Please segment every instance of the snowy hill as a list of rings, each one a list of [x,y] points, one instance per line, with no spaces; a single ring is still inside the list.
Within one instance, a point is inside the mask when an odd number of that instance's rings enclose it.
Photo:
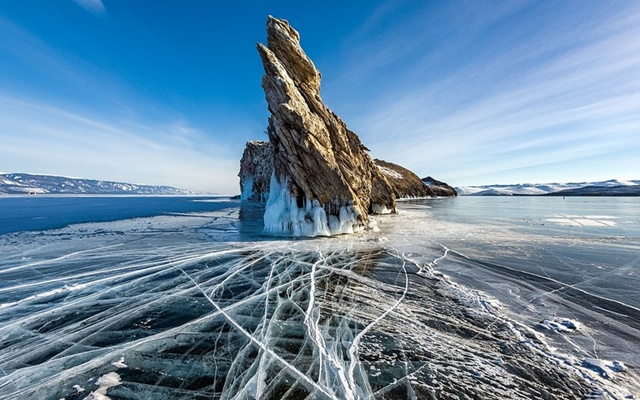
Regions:
[[[622,196],[640,196],[640,180],[623,181],[615,180],[597,182],[563,183],[530,184],[498,185],[472,186],[465,186],[455,188],[459,195],[466,196],[470,195],[477,196],[501,196],[524,195],[554,195],[577,196],[604,196],[609,195]]]
[[[85,179],[56,176],[27,174],[21,173],[11,173],[9,174],[0,174],[0,194],[118,194],[192,195],[196,193],[189,191],[167,186],[162,186],[140,185],[127,183]]]

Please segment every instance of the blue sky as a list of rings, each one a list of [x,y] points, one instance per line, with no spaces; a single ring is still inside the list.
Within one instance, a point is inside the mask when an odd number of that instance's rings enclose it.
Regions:
[[[372,156],[407,166],[422,177],[429,175],[457,186],[478,184],[640,179],[640,3],[632,1],[550,0],[546,1],[313,1],[219,1],[0,0],[0,171],[39,173],[172,186],[215,193],[237,193],[239,162],[246,140],[266,140],[267,109],[260,83],[263,70],[254,44],[266,41],[265,25],[267,14],[286,19],[300,32],[302,46],[323,74],[322,96],[326,104],[337,113],[371,150]]]

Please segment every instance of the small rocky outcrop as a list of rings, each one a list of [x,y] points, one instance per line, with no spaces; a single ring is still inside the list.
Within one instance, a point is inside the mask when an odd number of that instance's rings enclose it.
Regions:
[[[409,170],[396,164],[377,159],[374,160],[374,161],[379,170],[383,173],[392,187],[395,195],[397,199],[406,198],[415,198],[436,197],[436,194],[415,174]]]
[[[270,181],[273,168],[273,154],[270,143],[265,141],[251,141],[247,143],[240,162],[240,171],[238,175],[240,178],[240,188],[241,190],[240,199],[244,201],[266,202],[268,198]]]
[[[286,21],[269,17],[267,24],[267,46],[258,43],[257,48],[262,60],[265,72],[262,82],[271,116],[267,130],[272,147],[274,172],[270,184],[270,194],[265,213],[265,228],[267,232],[301,235],[326,235],[351,232],[362,229],[368,220],[367,213],[385,210],[395,210],[395,197],[392,189],[386,178],[378,169],[355,133],[349,130],[344,122],[325,105],[320,96],[320,74],[300,46],[298,33]]]
[[[436,197],[456,197],[457,193],[455,189],[449,185],[441,181],[436,180],[429,176],[425,178],[422,178],[422,182],[429,187]]]

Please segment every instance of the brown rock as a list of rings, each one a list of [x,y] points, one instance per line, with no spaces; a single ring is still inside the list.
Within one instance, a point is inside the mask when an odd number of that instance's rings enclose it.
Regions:
[[[355,133],[349,130],[344,122],[328,108],[323,103],[319,93],[321,75],[299,45],[299,34],[285,21],[270,17],[267,22],[268,46],[257,44],[265,72],[262,83],[271,115],[267,132],[273,148],[274,177],[271,183],[271,191],[265,214],[265,230],[273,233],[324,235],[350,232],[361,229],[366,224],[368,213],[380,209],[395,210],[395,195],[386,178],[375,165]]]
[[[455,189],[446,183],[436,180],[429,176],[421,179],[431,190],[437,197],[456,197],[457,193]]]
[[[300,46],[300,35],[285,21],[269,16],[267,23],[267,46],[257,44],[265,72],[262,83],[271,116],[267,129],[270,145],[249,142],[241,163],[241,187],[244,200],[263,201],[268,198],[264,219],[266,232],[279,234],[312,236],[351,233],[362,229],[368,223],[368,214],[395,212],[395,199],[402,197],[436,197],[436,193],[409,170],[394,164],[378,160],[374,163],[356,134],[349,130],[344,122],[325,105],[320,96],[321,75]],[[269,158],[270,163],[257,158]]]
[[[379,170],[383,173],[392,187],[396,198],[413,198],[436,197],[435,193],[415,174],[409,170],[396,164],[377,159],[374,160],[374,161]]]
[[[240,199],[244,201],[266,202],[268,198],[270,180],[273,168],[273,155],[270,143],[263,141],[249,141],[246,145],[240,164],[240,171],[238,175],[240,178],[240,188],[241,192]]]

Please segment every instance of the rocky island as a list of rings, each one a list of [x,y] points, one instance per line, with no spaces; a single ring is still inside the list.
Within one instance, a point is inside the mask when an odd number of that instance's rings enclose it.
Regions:
[[[324,104],[320,96],[321,74],[300,46],[300,35],[286,21],[269,16],[267,23],[267,45],[257,44],[265,72],[262,81],[270,114],[267,131],[269,142],[249,142],[242,157],[240,174],[241,200],[267,202],[264,217],[265,231],[269,233],[298,236],[327,236],[360,231],[367,226],[369,214],[395,213],[396,198],[411,197],[435,197],[436,193],[413,173],[395,164],[372,159],[356,134],[347,128],[346,124]]]

